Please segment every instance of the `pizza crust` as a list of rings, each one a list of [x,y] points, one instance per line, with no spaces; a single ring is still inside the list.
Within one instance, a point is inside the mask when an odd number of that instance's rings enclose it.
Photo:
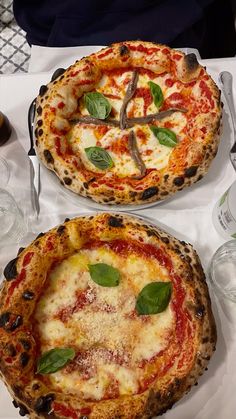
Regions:
[[[194,54],[186,55],[163,45],[140,41],[128,41],[112,45],[75,63],[55,80],[47,85],[41,87],[37,102],[35,126],[36,146],[38,156],[45,166],[56,174],[64,187],[82,196],[87,197],[99,203],[116,205],[129,204],[134,205],[164,200],[177,192],[201,179],[207,172],[211,163],[217,152],[220,134],[221,109],[220,92],[212,79],[207,75],[206,70],[198,63]],[[109,170],[104,173],[103,182],[97,184],[96,180],[97,168],[88,175],[88,167],[85,167],[80,155],[68,149],[67,137],[71,126],[68,120],[72,118],[77,108],[78,99],[85,93],[94,89],[105,71],[120,68],[141,68],[154,72],[157,75],[168,73],[186,85],[200,79],[206,91],[203,95],[211,95],[211,114],[197,111],[197,115],[191,116],[191,120],[188,125],[200,128],[205,123],[206,132],[188,131],[189,147],[184,149],[180,141],[170,155],[170,161],[163,169],[150,171],[142,180],[137,181],[131,179],[125,180],[121,177],[115,175],[109,184]],[[60,153],[57,148],[57,141],[60,141]],[[115,187],[115,183],[123,188]]]
[[[192,246],[171,236],[164,231],[137,218],[126,215],[104,213],[96,215],[76,218],[61,225],[38,237],[12,261],[7,266],[4,271],[6,279],[3,284],[0,294],[0,374],[16,403],[30,418],[49,417],[60,419],[66,417],[54,410],[56,402],[68,408],[68,417],[86,417],[90,419],[110,419],[119,417],[123,419],[140,418],[147,418],[164,413],[192,387],[203,373],[215,349],[216,341],[216,329],[209,295],[204,273],[199,259]],[[125,395],[119,398],[89,402],[73,395],[59,392],[45,381],[40,374],[35,374],[37,348],[34,333],[34,325],[30,322],[38,300],[44,289],[47,276],[54,261],[63,260],[76,252],[91,238],[108,241],[123,237],[129,241],[135,240],[141,243],[148,243],[163,251],[172,261],[174,272],[181,277],[181,283],[186,293],[185,307],[191,317],[195,332],[192,340],[194,355],[191,362],[178,367],[174,365],[165,375],[151,383],[141,394]],[[188,350],[189,343],[183,341],[183,353]]]

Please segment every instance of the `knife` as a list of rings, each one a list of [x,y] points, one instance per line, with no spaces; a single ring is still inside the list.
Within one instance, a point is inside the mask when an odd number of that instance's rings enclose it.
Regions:
[[[40,183],[40,165],[34,149],[34,141],[33,136],[34,122],[36,103],[36,99],[34,99],[31,104],[29,108],[28,115],[28,127],[30,139],[30,148],[28,152],[28,156],[30,161],[30,184],[31,200],[33,211],[37,214],[37,219],[40,211],[39,201]]]

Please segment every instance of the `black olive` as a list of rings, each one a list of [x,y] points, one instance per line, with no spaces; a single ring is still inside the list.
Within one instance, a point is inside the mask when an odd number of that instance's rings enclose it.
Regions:
[[[16,278],[17,274],[17,269],[16,265],[17,265],[18,258],[16,256],[16,258],[10,261],[6,266],[3,273],[7,281],[9,281]]]
[[[141,199],[144,200],[148,199],[152,197],[158,193],[158,188],[156,187],[150,187],[145,190],[144,191],[142,194]]]

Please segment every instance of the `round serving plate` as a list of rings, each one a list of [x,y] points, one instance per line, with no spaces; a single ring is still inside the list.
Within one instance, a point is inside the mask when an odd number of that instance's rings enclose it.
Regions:
[[[43,164],[38,157],[44,177],[54,186],[56,192],[58,192],[64,196],[64,198],[68,200],[75,205],[81,208],[81,206],[99,210],[104,211],[135,211],[140,210],[158,205],[163,202],[163,201],[134,205],[136,204],[124,205],[112,205],[106,204],[108,205],[98,203],[89,198],[81,196],[71,191],[61,184],[60,180],[54,172],[48,169]]]
[[[64,198],[80,208],[85,207],[90,208],[94,210],[105,211],[128,211],[137,211],[157,206],[163,204],[164,200],[161,200],[149,203],[137,204],[117,205],[107,204],[101,204],[95,201],[90,198],[81,196],[70,190],[65,187],[61,182],[55,173],[47,168],[41,161],[37,154],[37,149],[36,154],[41,164],[41,168],[44,176],[54,187],[56,192],[60,193]],[[213,79],[219,85],[218,78],[218,72],[212,69],[207,72]],[[167,201],[171,198],[167,198],[166,201]]]

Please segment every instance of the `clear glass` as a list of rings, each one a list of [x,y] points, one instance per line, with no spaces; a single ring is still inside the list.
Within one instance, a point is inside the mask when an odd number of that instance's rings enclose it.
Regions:
[[[10,175],[10,171],[9,166],[7,162],[4,158],[0,157],[0,187],[5,187],[8,183]]]
[[[218,291],[225,297],[235,302],[236,302],[236,240],[232,240],[225,243],[217,250],[213,256],[210,266],[209,270],[209,274],[211,282]]]
[[[26,230],[26,225],[24,221],[23,215],[16,202],[13,196],[9,192],[4,189],[0,189],[0,247],[1,247],[7,244],[15,243],[19,242],[26,233],[27,229]]]

